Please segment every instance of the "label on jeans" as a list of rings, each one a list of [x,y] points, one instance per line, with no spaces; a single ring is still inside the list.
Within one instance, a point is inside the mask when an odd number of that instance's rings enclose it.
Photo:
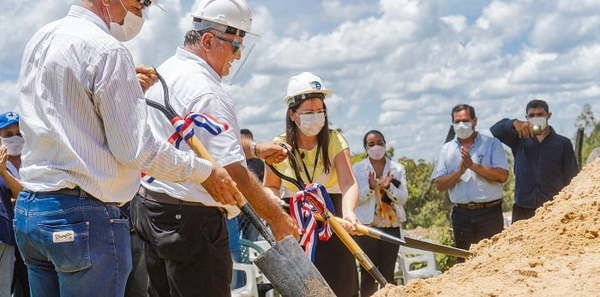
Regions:
[[[67,231],[53,232],[53,243],[64,243],[73,242],[75,234],[74,231],[68,230],[70,231]]]

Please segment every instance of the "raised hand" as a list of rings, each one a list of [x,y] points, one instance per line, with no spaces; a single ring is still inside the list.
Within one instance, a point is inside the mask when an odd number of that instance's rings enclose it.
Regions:
[[[534,133],[533,128],[531,123],[527,121],[522,121],[516,120],[513,122],[513,126],[518,134],[520,138],[529,138],[534,136]]]

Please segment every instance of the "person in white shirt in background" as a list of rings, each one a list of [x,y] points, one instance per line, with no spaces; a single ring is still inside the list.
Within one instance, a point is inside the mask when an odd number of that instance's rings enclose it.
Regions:
[[[201,127],[194,126],[194,133],[219,165],[224,167],[231,175],[250,204],[269,225],[276,239],[280,240],[287,235],[298,236],[297,226],[288,214],[284,212],[277,197],[263,187],[256,177],[246,166],[244,150],[240,141],[240,131],[233,100],[222,87],[221,79],[228,75],[232,63],[242,55],[244,37],[249,34],[251,23],[251,12],[245,0],[216,0],[198,2],[189,23],[193,26],[185,35],[184,45],[176,49],[175,54],[157,68],[158,73],[164,78],[169,90],[171,107],[180,115],[195,113],[204,118],[204,125],[212,126],[215,131],[211,133]],[[136,228],[147,241],[146,263],[150,281],[150,296],[170,297],[175,291],[179,297],[193,296],[230,296],[230,285],[232,277],[232,260],[229,252],[228,237],[225,219],[237,216],[240,209],[222,204],[198,184],[173,182],[158,177],[154,179],[145,179],[139,193],[132,202],[132,213]],[[173,126],[161,111],[149,110],[149,122],[151,131],[156,138],[168,139],[174,132]],[[285,148],[273,142],[256,144],[251,151],[264,158],[273,157],[281,162],[287,155]],[[160,103],[164,102],[162,86],[155,85],[147,92],[147,97]],[[182,151],[191,151],[190,147],[182,142],[179,147]]]
[[[358,204],[355,210],[357,217],[362,224],[369,225],[391,235],[400,237],[401,225],[407,220],[404,206],[408,198],[405,169],[403,165],[397,162],[393,162],[386,154],[386,142],[383,134],[375,129],[364,134],[363,145],[368,155],[367,158],[353,165],[353,170],[359,184],[360,194]],[[364,236],[357,238],[360,246],[379,269],[385,278],[392,284],[394,278],[394,270],[399,246]],[[361,267],[361,283],[360,288],[361,296],[371,296],[377,289],[377,285],[374,280],[365,269]]]
[[[229,175],[222,167],[212,165],[210,161],[197,158],[191,153],[177,150],[166,141],[156,139],[149,131],[146,121],[147,108],[140,82],[146,89],[155,79],[151,69],[137,68],[141,75],[139,82],[131,54],[121,42],[132,39],[142,28],[142,10],[151,4],[151,0],[83,0],[80,5],[72,6],[67,16],[44,26],[34,34],[25,47],[19,76],[21,121],[20,126],[25,142],[22,156],[21,181],[25,189],[20,193],[16,204],[14,225],[17,245],[28,268],[32,297],[76,296],[123,297],[127,277],[131,269],[130,226],[127,219],[122,217],[118,207],[133,198],[140,185],[140,171],[162,179],[174,181],[190,181],[200,184],[224,204],[235,204],[241,197]]]

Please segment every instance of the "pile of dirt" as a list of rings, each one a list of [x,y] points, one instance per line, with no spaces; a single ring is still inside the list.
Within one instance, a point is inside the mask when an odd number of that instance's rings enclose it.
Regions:
[[[600,159],[582,169],[579,175],[552,200],[536,211],[536,216],[529,220],[517,222],[499,234],[472,247],[475,256],[463,264],[456,265],[445,273],[437,277],[425,280],[416,280],[403,287],[388,286],[376,293],[373,297],[415,297],[442,296],[446,297],[485,296],[600,296]]]

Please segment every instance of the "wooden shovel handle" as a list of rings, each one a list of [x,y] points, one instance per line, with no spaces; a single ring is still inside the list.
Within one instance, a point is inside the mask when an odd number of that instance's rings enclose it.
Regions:
[[[193,136],[186,140],[186,142],[188,145],[195,153],[198,157],[208,160],[215,165],[216,163],[215,161],[205,147],[199,140],[197,137]]]
[[[359,262],[383,288],[388,282],[385,279],[381,273],[366,254],[344,228],[338,220],[332,213],[325,209],[325,213],[323,217],[326,221],[328,221],[336,234],[342,242]]]

